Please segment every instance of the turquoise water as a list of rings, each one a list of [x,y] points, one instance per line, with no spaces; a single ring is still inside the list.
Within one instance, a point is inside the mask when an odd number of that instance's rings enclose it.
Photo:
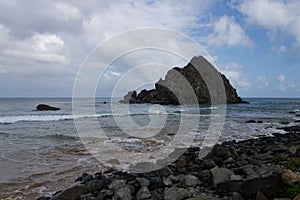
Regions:
[[[84,172],[94,172],[103,168],[89,153],[82,144],[76,129],[72,112],[72,98],[67,98],[2,98],[0,103],[0,198],[17,198],[30,199],[38,196],[42,193],[50,193],[60,189],[73,182],[75,177]],[[172,140],[171,136],[178,130],[180,122],[182,116],[187,115],[199,116],[199,128],[191,130],[196,133],[195,142],[202,140],[211,118],[211,112],[221,106],[200,105],[202,106],[156,106],[144,104],[134,104],[129,106],[129,111],[125,110],[123,105],[119,104],[117,99],[97,98],[94,106],[82,100],[82,109],[95,107],[95,115],[89,115],[75,116],[80,120],[84,121],[93,118],[97,119],[106,136],[113,139],[121,138],[121,145],[131,148],[143,148],[137,140],[125,134],[115,121],[116,117],[126,124],[126,119],[130,118],[140,127],[151,125],[151,119],[166,119],[160,132],[166,136],[156,137],[157,141],[166,140]],[[277,132],[282,132],[275,128],[282,126],[281,122],[289,121],[291,126],[300,118],[288,111],[300,111],[300,99],[246,99],[251,104],[236,104],[227,106],[225,122],[219,141],[235,139],[239,140],[251,138],[261,135],[267,135]],[[45,103],[62,109],[58,111],[36,111],[35,106],[41,103]],[[260,120],[264,123],[247,124],[244,122],[250,119]],[[151,130],[157,128],[154,124]],[[114,105],[115,111],[111,112]],[[132,128],[132,132],[137,131]]]

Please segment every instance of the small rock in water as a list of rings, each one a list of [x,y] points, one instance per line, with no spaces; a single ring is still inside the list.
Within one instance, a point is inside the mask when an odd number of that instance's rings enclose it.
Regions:
[[[286,125],[290,123],[287,121],[282,121],[278,123],[281,123],[279,124]]]
[[[256,121],[254,120],[249,120],[244,123],[256,123]]]
[[[50,106],[46,104],[40,104],[38,105],[37,105],[36,109],[39,111],[53,111],[60,110],[60,108]]]

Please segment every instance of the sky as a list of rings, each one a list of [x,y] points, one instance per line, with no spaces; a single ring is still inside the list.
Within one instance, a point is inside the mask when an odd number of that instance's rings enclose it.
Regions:
[[[300,14],[299,10],[300,0],[184,0],[180,1],[162,0],[146,0],[142,1],[126,0],[119,0],[101,1],[96,0],[82,1],[78,0],[62,1],[45,0],[41,1],[1,0],[0,6],[0,97],[71,97],[76,75],[82,64],[91,51],[99,44],[127,31],[148,27],[154,27],[177,31],[186,35],[204,47],[220,72],[225,74],[242,97],[300,97]],[[136,81],[139,77],[146,78],[151,86],[159,76],[163,78],[168,68],[160,69],[149,64],[145,69],[138,71],[138,76],[129,78],[125,83],[134,88],[140,87]],[[103,83],[97,92],[97,96],[109,96],[116,80],[122,76],[124,72],[112,67],[103,77]],[[131,66],[129,60],[142,59],[142,55],[137,54],[125,59],[117,61],[119,66]],[[125,88],[119,95],[126,94]],[[111,51],[117,51],[117,45]]]

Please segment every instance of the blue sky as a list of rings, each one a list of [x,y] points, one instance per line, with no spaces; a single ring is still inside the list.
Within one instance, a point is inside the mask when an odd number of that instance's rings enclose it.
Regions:
[[[99,43],[125,31],[145,27],[157,27],[171,29],[184,33],[205,47],[213,58],[217,68],[226,75],[242,97],[300,97],[300,56],[300,13],[298,9],[300,5],[300,1],[294,0],[230,0],[226,1],[216,0],[189,0],[176,2],[165,0],[141,1],[125,0],[99,1],[93,0],[86,2],[78,1],[34,1],[2,0],[0,4],[0,83],[1,97],[14,97],[71,96],[76,73],[88,53]],[[106,89],[98,92],[98,96],[107,96],[109,90],[114,86],[110,79],[116,79],[121,76],[120,72],[111,70],[106,77]],[[160,77],[165,75],[162,69]]]

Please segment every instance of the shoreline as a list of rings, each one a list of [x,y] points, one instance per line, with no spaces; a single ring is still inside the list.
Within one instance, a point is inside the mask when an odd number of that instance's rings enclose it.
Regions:
[[[234,140],[215,145],[211,152],[205,158],[198,158],[200,147],[191,147],[175,162],[157,171],[139,174],[130,174],[125,172],[117,171],[112,169],[102,173],[98,171],[95,175],[84,174],[78,178],[74,178],[75,182],[68,188],[57,192],[51,197],[40,197],[39,200],[78,199],[90,200],[97,199],[185,199],[193,200],[208,199],[272,199],[276,198],[299,199],[300,189],[300,125],[290,126],[281,128],[288,132],[285,134],[274,133],[272,137],[264,136],[258,138],[245,140],[237,142]]]

